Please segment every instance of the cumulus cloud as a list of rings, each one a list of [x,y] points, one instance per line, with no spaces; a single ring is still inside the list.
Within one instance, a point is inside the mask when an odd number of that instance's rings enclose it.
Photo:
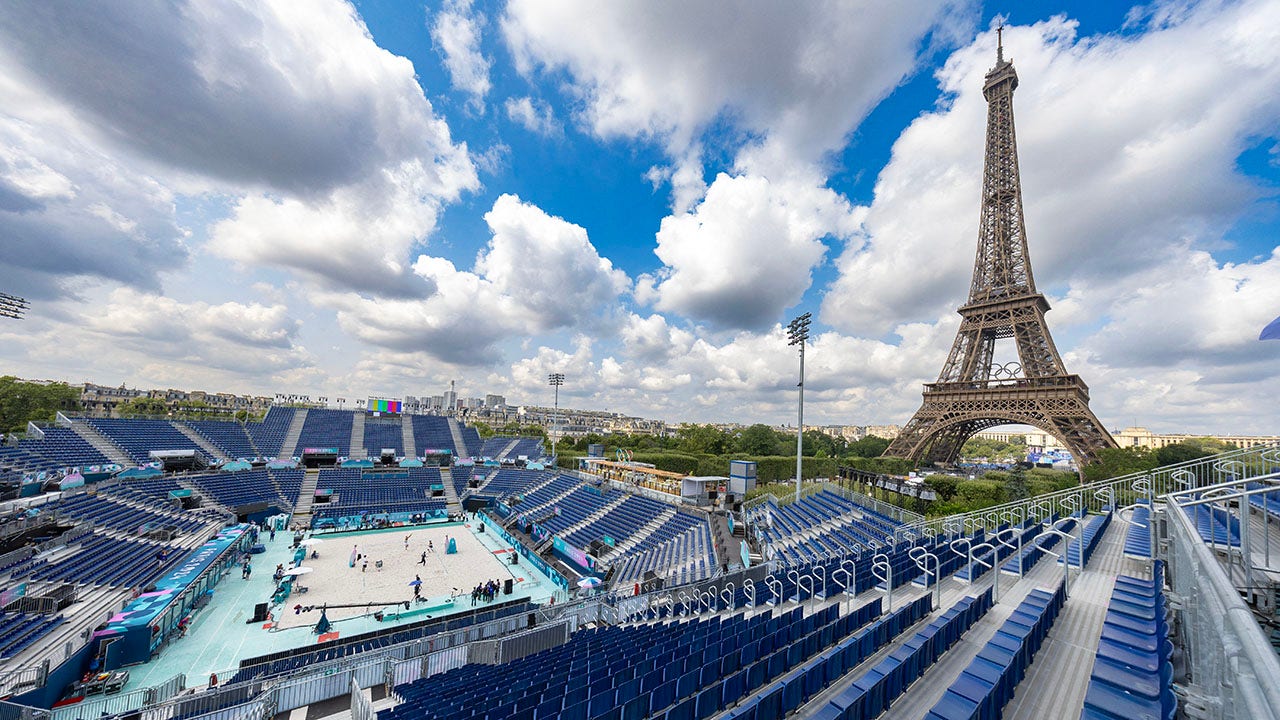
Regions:
[[[829,2],[756,7],[745,13],[731,3],[625,2],[584,6],[565,0],[519,0],[509,3],[500,25],[521,73],[531,74],[540,69],[569,72],[587,124],[600,137],[655,137],[665,143],[673,157],[681,157],[712,122],[725,117],[746,134],[765,136],[780,149],[777,154],[812,162],[839,145],[855,123],[911,70],[922,38],[944,26],[963,34],[969,26],[968,13],[947,0],[917,0],[899,3]]]
[[[483,112],[485,97],[491,88],[489,73],[492,64],[480,51],[481,31],[485,21],[484,16],[478,13],[472,13],[472,0],[447,0],[443,8],[436,16],[430,32],[432,39],[441,55],[454,87],[470,95],[473,106]]]
[[[813,271],[827,252],[821,238],[830,235],[847,236],[858,227],[849,203],[833,191],[805,182],[772,182],[760,176],[730,176],[721,173],[711,185],[704,200],[690,212],[665,218],[657,235],[656,254],[665,265],[656,275],[640,278],[639,299],[652,299],[657,308],[725,328],[761,328],[776,320],[783,310],[797,303],[811,283]]]
[[[1048,290],[1084,283],[1106,296],[1109,283],[1123,284],[1183,243],[1220,247],[1223,233],[1261,194],[1237,169],[1234,159],[1261,134],[1273,138],[1280,119],[1280,9],[1272,2],[1205,4],[1131,36],[1077,37],[1075,22],[1061,16],[1026,27],[1005,28],[1005,46],[1022,79],[1014,99],[1028,233],[1038,284]],[[890,161],[877,180],[874,200],[867,210],[863,242],[852,243],[838,262],[841,276],[824,299],[822,318],[846,331],[879,333],[904,318],[934,316],[959,302],[972,269],[986,108],[981,92],[983,75],[993,62],[994,32],[988,32],[952,56],[937,76],[946,99],[937,110],[918,117],[895,143]]]
[[[551,108],[545,101],[525,96],[518,98],[509,98],[505,103],[505,107],[508,117],[528,130],[537,134],[548,136],[557,134],[562,131]]]
[[[119,288],[105,293],[93,289],[88,307],[66,301],[37,304],[20,328],[0,327],[0,344],[5,348],[7,361],[29,377],[112,383],[236,392],[272,393],[272,385],[288,378],[315,376],[315,359],[300,342],[301,323],[284,304],[190,302],[130,288]]]
[[[346,293],[319,293],[316,298],[319,303],[338,310],[338,321],[345,331],[363,341],[399,351],[422,351],[449,362],[471,365],[491,364],[493,343],[511,335],[590,325],[617,300],[630,283],[624,273],[618,270],[591,245],[586,230],[509,195],[501,195],[484,217],[493,235],[471,271],[459,269],[447,259],[423,255],[414,263],[413,272],[435,288],[435,293],[424,299],[375,297]]]
[[[354,260],[385,275],[406,274],[409,246],[431,234],[440,206],[479,184],[465,145],[453,144],[447,125],[434,115],[409,62],[378,47],[350,4],[336,0],[312,3],[250,2],[205,6],[128,1],[90,7],[18,1],[0,8],[0,64],[7,79],[0,87],[20,124],[5,119],[17,147],[36,162],[19,159],[29,171],[40,163],[67,178],[77,196],[33,207],[31,195],[18,200],[28,216],[51,212],[39,225],[103,239],[101,255],[117,254],[100,274],[128,282],[184,262],[186,255],[173,219],[172,193],[213,193],[230,199],[231,215],[211,231],[211,249],[246,265],[272,263],[367,288],[350,272],[327,265],[326,259]],[[137,259],[133,278],[119,266]],[[0,196],[12,196],[12,177]],[[368,238],[363,227],[376,221]]]

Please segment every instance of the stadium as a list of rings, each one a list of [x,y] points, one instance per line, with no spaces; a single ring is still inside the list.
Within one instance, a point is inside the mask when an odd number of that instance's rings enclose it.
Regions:
[[[65,417],[2,448],[4,473],[22,479],[20,497],[5,502],[2,633],[4,713],[12,718],[361,718],[783,718],[1047,718],[1273,717],[1280,673],[1271,637],[1277,593],[1271,545],[1280,553],[1280,448],[1237,451],[958,516],[928,519],[829,482],[807,483],[799,496],[742,498],[753,482],[751,464],[734,462],[722,478],[675,478],[625,459],[586,458],[577,470],[553,468],[536,438],[493,437],[482,442],[474,428],[447,417],[277,406],[258,423]]]

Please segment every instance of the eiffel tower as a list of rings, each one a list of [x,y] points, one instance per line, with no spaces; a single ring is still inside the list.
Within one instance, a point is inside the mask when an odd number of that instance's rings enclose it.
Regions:
[[[998,31],[997,64],[985,76],[983,92],[988,104],[986,147],[977,255],[968,302],[959,308],[962,323],[937,382],[925,384],[922,405],[884,454],[920,461],[950,462],[956,459],[964,442],[979,431],[1005,424],[1033,425],[1058,439],[1081,464],[1093,461],[1098,450],[1117,445],[1088,407],[1088,387],[1078,375],[1068,373],[1050,335],[1044,316],[1050,305],[1035,287],[1025,234],[1012,101],[1019,80],[1011,62],[1003,58],[1002,27]],[[1019,361],[1002,364],[995,362],[996,341],[1011,338],[1016,345]]]

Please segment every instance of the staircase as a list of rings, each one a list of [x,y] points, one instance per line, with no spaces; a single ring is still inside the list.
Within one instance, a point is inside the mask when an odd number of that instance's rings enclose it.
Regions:
[[[513,453],[519,442],[518,438],[510,441],[503,449],[498,456],[499,459],[509,457]]]
[[[456,452],[456,457],[472,457],[473,453],[467,448],[458,423],[455,418],[449,417],[448,424],[454,444]]]
[[[710,519],[711,535],[718,566],[722,567],[727,564],[730,568],[741,567],[742,563],[740,545],[729,531],[726,514],[717,512],[711,514]]]
[[[72,421],[70,427],[83,439],[89,443],[111,462],[127,466],[136,464],[130,456],[91,426],[82,421]]]
[[[462,512],[462,507],[452,480],[452,470],[448,467],[441,467],[440,472],[442,479],[447,505],[447,509],[450,514],[458,514]]]
[[[615,549],[615,555],[620,557],[645,540],[661,526],[675,516],[676,512],[674,508],[669,507],[629,537],[618,544]]]
[[[365,418],[365,414],[357,411],[354,415],[352,425],[352,432],[349,444],[349,457],[359,459],[367,456],[367,449],[363,446]]]
[[[301,487],[296,505],[293,511],[293,521],[309,524],[313,501],[318,482],[319,469],[309,467],[306,471]]]
[[[412,416],[406,415],[401,415],[402,440],[403,454],[407,457],[417,457],[417,447],[413,429]]]
[[[297,455],[297,446],[308,411],[305,409],[297,409],[295,413],[279,450],[278,457],[290,458]]]
[[[170,425],[194,442],[211,457],[218,462],[224,462],[229,460],[225,452],[211,443],[192,428],[179,421],[170,421]]]

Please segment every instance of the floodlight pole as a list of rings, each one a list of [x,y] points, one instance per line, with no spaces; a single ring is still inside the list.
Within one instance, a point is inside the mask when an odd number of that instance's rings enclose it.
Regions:
[[[805,313],[792,320],[788,327],[789,345],[799,345],[800,372],[798,387],[798,417],[796,463],[796,502],[800,499],[802,480],[803,420],[804,376],[805,343],[808,338],[808,328],[811,321],[811,313]]]
[[[564,382],[564,375],[561,373],[552,373],[548,375],[548,382],[554,388],[555,394],[553,420],[553,425],[558,419],[558,389]],[[552,436],[553,452],[551,457],[556,458],[556,438],[553,427]]]

